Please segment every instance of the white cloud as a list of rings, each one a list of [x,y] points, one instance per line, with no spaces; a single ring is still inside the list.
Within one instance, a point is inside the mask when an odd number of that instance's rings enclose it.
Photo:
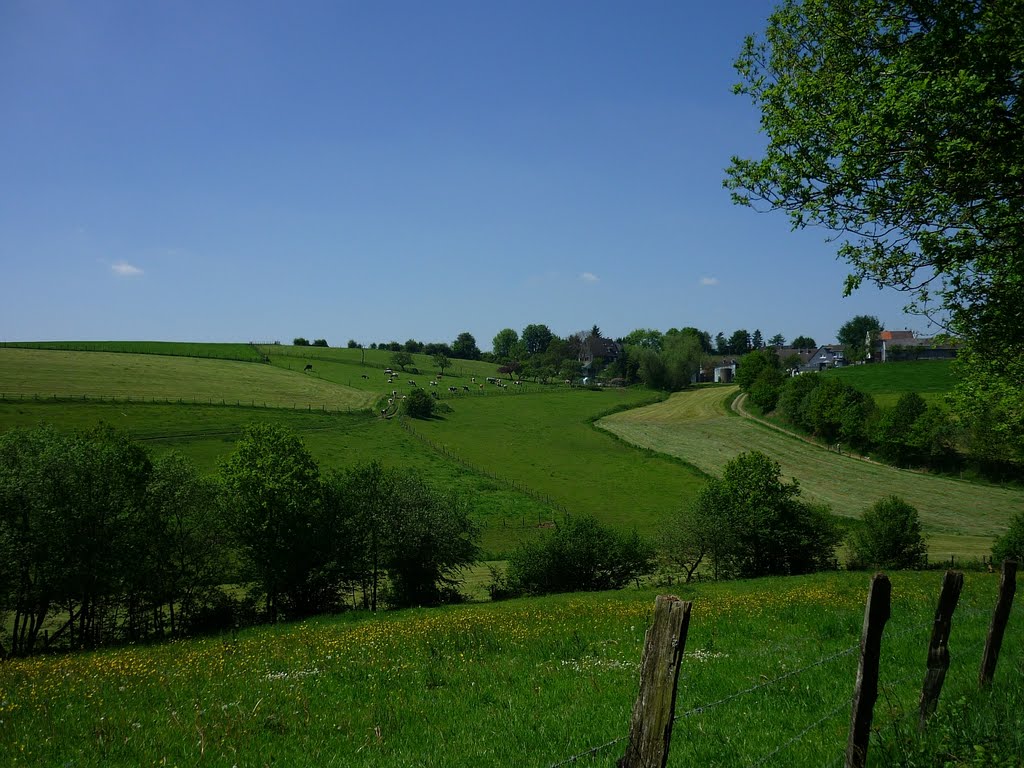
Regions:
[[[704,286],[714,286],[719,284],[718,278],[714,277],[702,277],[700,280],[700,284]]]
[[[580,279],[585,282],[595,282],[599,281],[599,278],[591,272],[585,272],[580,275]]]
[[[120,276],[138,276],[143,274],[143,270],[133,265],[123,262],[118,262],[111,265],[111,268],[114,273]]]

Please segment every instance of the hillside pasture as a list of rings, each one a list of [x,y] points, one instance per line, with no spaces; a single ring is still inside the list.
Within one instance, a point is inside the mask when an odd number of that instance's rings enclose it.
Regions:
[[[229,343],[171,342],[147,341],[45,341],[43,342],[0,342],[0,347],[55,350],[60,351],[104,352],[136,354],[149,354],[235,360],[250,362],[260,362],[261,355],[253,345],[246,343]]]
[[[233,361],[158,355],[0,348],[0,397],[107,398],[149,400],[182,400],[188,402],[251,403],[275,407],[341,410],[369,408],[375,398],[370,394],[312,376],[289,372],[271,366]]]
[[[630,589],[617,593],[583,594],[371,615],[362,611],[183,642],[8,661],[0,666],[0,759],[5,765],[74,766],[204,765],[216,768],[238,765],[427,766],[554,766],[581,754],[583,764],[611,765],[622,753],[638,682],[644,634],[651,619],[655,591]],[[863,572],[684,586],[677,594],[695,602],[681,672],[669,766],[829,765],[842,763],[868,578]],[[956,723],[970,715],[962,740],[942,743],[942,759],[976,765],[976,746],[1000,735],[999,766],[1024,750],[1021,729],[1009,727],[1023,703],[1020,679],[1024,630],[1019,602],[1012,615],[992,689],[977,691],[977,672],[997,578],[968,572],[950,641],[952,661],[937,716]],[[914,724],[940,573],[892,573],[893,607],[884,643],[870,754],[878,765],[894,765]]]
[[[956,381],[953,375],[951,361],[945,360],[913,361],[849,366],[827,370],[824,375],[836,377],[861,391],[871,395],[879,406],[894,406],[901,395],[910,392],[918,392],[928,403],[943,404],[945,394],[953,389]]]
[[[606,524],[655,536],[673,511],[688,503],[705,480],[699,472],[678,461],[621,443],[593,428],[591,420],[612,409],[649,401],[652,393],[641,390],[614,390],[556,389],[544,394],[475,398],[449,401],[453,411],[435,420],[410,422],[419,433],[442,445],[461,458],[500,477],[515,479],[534,491],[550,497],[572,514],[592,514]]]
[[[553,519],[555,513],[549,506],[504,483],[467,469],[431,450],[400,428],[396,421],[385,421],[367,411],[333,412],[227,406],[125,402],[107,402],[0,401],[0,431],[15,428],[30,428],[46,423],[65,430],[89,429],[102,422],[125,431],[157,456],[173,449],[191,459],[203,473],[212,474],[231,452],[246,426],[255,422],[276,424],[296,432],[324,472],[374,461],[390,468],[418,472],[430,485],[456,493],[469,507],[472,518],[481,526],[481,545],[486,556],[502,558],[519,542],[535,538],[542,532],[537,523]]]
[[[1024,491],[973,483],[894,468],[826,450],[760,424],[726,412],[724,402],[734,389],[698,389],[675,394],[663,402],[609,416],[598,421],[598,426],[636,445],[678,457],[711,475],[719,475],[725,463],[742,452],[759,449],[779,462],[784,476],[798,479],[805,498],[827,504],[836,514],[858,518],[868,506],[886,495],[897,494],[919,509],[933,559],[947,558],[952,555],[977,558],[989,554],[994,537],[1004,532],[1012,515],[1024,507]]]

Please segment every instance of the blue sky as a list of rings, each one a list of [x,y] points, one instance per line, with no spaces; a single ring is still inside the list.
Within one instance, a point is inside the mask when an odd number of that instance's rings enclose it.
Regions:
[[[760,145],[758,114],[746,98],[732,95],[733,61],[745,35],[762,29],[770,5],[757,0],[714,3],[574,1],[299,2],[135,2],[6,0],[0,4],[0,340],[115,339],[226,341],[325,338],[333,345],[399,340],[449,341],[468,330],[486,350],[499,329],[543,322],[561,336],[598,324],[606,336],[621,336],[636,328],[694,327],[729,334],[737,328],[833,341],[840,325],[856,314],[876,314],[887,328],[928,329],[924,319],[902,315],[903,296],[868,286],[843,299],[844,266],[821,230],[792,233],[783,213],[761,214],[733,205],[721,183],[731,154],[754,156]]]

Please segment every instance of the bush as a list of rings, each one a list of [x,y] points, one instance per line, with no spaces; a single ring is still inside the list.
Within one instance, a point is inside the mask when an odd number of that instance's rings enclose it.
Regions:
[[[918,512],[914,507],[898,496],[889,496],[877,502],[863,514],[862,527],[855,529],[850,538],[851,557],[848,568],[869,567],[898,570],[924,567],[927,557],[927,547],[922,534]]]
[[[327,347],[329,346],[326,339],[317,339],[313,341],[313,346],[320,347]]]
[[[306,338],[302,337],[297,337],[293,339],[293,346],[309,346],[310,342]]]
[[[403,400],[401,408],[403,414],[413,418],[426,419],[430,418],[434,415],[435,409],[435,400],[429,396],[425,390],[416,388]]]
[[[722,478],[711,478],[701,490],[691,512],[693,535],[700,535],[704,554],[710,558],[717,577],[750,577],[803,574],[836,568],[834,549],[842,539],[838,529],[825,508],[805,503],[798,499],[800,491],[798,483],[782,483],[780,465],[761,452],[742,453],[725,465]]]
[[[654,549],[634,532],[628,535],[603,526],[592,516],[572,517],[541,540],[522,544],[509,558],[507,583],[500,585],[507,593],[532,595],[560,592],[618,589],[653,570]]]
[[[1024,512],[1019,512],[1011,521],[1008,531],[996,540],[992,550],[992,560],[997,564],[1006,559],[1013,559],[1024,564]]]

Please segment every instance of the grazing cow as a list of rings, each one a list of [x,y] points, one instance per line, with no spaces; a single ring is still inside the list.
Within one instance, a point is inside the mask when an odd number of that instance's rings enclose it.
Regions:
[[[434,381],[430,381],[430,386],[435,387],[439,384],[438,383],[435,379]]]
[[[467,392],[471,391],[470,390],[469,386],[463,385],[463,390]]]
[[[361,378],[365,380],[369,378],[368,375],[362,373]]]
[[[514,383],[517,387],[522,385],[522,381],[515,381]]]
[[[385,375],[387,375],[389,376],[393,374],[393,370],[389,368],[386,368],[384,371]]]
[[[454,393],[458,392],[458,388],[454,386],[449,386],[447,391]]]
[[[312,364],[306,364],[304,368],[304,372],[308,372],[313,370],[313,368]]]
[[[408,380],[408,384],[411,386],[415,387],[417,386],[415,381],[413,380]]]

